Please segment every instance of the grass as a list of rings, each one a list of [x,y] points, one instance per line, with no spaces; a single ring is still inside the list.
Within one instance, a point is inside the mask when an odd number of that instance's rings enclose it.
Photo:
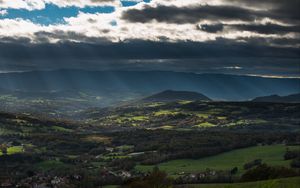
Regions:
[[[85,141],[94,142],[106,144],[110,144],[112,140],[112,138],[106,136],[98,135],[90,135],[84,138]]]
[[[0,100],[13,101],[18,100],[18,98],[14,96],[10,95],[0,95]]]
[[[210,184],[192,185],[188,185],[185,187],[190,188],[298,188],[300,184],[300,177],[294,177],[292,178],[288,178],[272,180],[263,181],[255,182],[244,183],[226,184]]]
[[[116,149],[120,151],[128,151],[133,149],[135,147],[132,145],[120,145],[122,146],[117,146]]]
[[[147,121],[150,119],[146,116],[135,116],[128,119],[131,121]]]
[[[73,130],[58,126],[53,126],[52,129],[58,132],[70,132],[68,133],[73,132]]]
[[[247,125],[256,124],[256,125],[268,123],[268,121],[260,119],[245,119],[241,120],[238,120],[238,121],[227,124],[227,126],[238,126]]]
[[[105,161],[109,161],[115,159],[121,159],[130,158],[130,156],[122,154],[120,151],[120,153],[116,152],[115,153],[111,153],[107,155],[102,156],[101,159]]]
[[[13,147],[8,147],[7,150],[7,155],[11,155],[19,153],[23,153],[24,151],[24,150],[23,146],[11,146]],[[2,151],[0,151],[0,156],[3,155]]]
[[[201,113],[197,113],[196,115],[197,117],[207,119],[210,115],[211,114]]]
[[[0,128],[0,136],[3,136],[11,134],[15,134],[16,132],[12,130],[4,128]]]
[[[216,118],[219,120],[226,120],[228,118],[224,116],[220,116]]]
[[[162,110],[155,112],[154,115],[155,116],[172,115],[177,115],[179,112],[167,110]]]
[[[213,124],[208,122],[205,122],[194,126],[195,127],[203,128],[204,127],[212,127],[217,126]]]
[[[175,128],[176,127],[169,125],[165,125],[167,126],[163,126],[151,128],[145,128],[148,130],[160,130],[158,129],[163,130],[174,130]]]
[[[166,125],[167,126],[162,126],[158,128],[160,129],[166,130],[170,130],[174,129],[174,126]]]
[[[183,105],[192,103],[194,101],[184,100],[182,101],[180,101],[177,103]]]
[[[123,117],[112,117],[117,119],[112,120],[115,122],[119,124],[122,124],[128,122],[142,122],[149,121],[149,117],[145,116],[127,116]],[[138,124],[133,123],[132,126],[138,126]]]
[[[243,165],[248,162],[252,161],[256,159],[262,159],[263,162],[273,166],[289,166],[290,162],[283,159],[284,154],[286,150],[286,146],[282,145],[272,145],[270,146],[258,146],[247,148],[235,150],[217,155],[196,160],[190,159],[174,160],[162,163],[158,165],[161,170],[166,171],[169,175],[174,176],[182,172],[187,173],[194,173],[203,171],[208,168],[216,170],[229,170],[237,166],[239,170],[238,173],[240,174],[244,173]],[[151,171],[154,166],[137,165],[136,169],[143,172]],[[289,149],[296,149],[296,147],[294,146]]]
[[[45,160],[47,161],[43,161],[35,165],[35,168],[39,170],[44,171],[54,170],[63,169],[68,167],[69,166],[60,161],[56,160]]]
[[[148,107],[158,107],[163,105],[166,103],[159,102],[155,102],[157,103],[152,103],[145,105]]]
[[[21,153],[25,151],[24,150],[23,146],[12,146],[13,147],[9,147],[7,150],[7,154],[10,155],[12,155],[17,153]]]

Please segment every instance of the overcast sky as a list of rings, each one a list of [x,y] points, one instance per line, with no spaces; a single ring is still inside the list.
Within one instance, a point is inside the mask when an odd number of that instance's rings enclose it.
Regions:
[[[96,70],[165,70],[203,73],[204,72],[292,77],[300,77],[300,10],[300,0],[120,0],[0,0],[0,72],[45,69],[51,69],[72,68]]]

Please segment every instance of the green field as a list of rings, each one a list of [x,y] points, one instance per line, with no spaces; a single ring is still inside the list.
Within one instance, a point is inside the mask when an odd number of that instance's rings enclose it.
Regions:
[[[158,116],[171,115],[176,115],[180,112],[168,110],[161,110],[156,112],[155,111],[154,116]]]
[[[262,162],[274,166],[289,166],[291,161],[284,161],[283,157],[287,147],[283,145],[272,145],[270,146],[258,146],[247,148],[235,150],[210,157],[200,159],[196,160],[190,159],[174,160],[163,163],[158,165],[161,170],[166,171],[169,175],[173,176],[183,172],[186,173],[194,173],[203,171],[208,168],[216,170],[229,170],[235,167],[238,167],[238,174],[244,173],[243,165],[248,162],[252,161],[256,159],[262,159]],[[151,171],[154,166],[137,165],[136,170],[144,172]],[[292,150],[300,147],[292,147],[288,147]]]
[[[199,124],[193,127],[201,127],[199,128],[204,127],[212,127],[217,126],[213,124],[208,122],[204,122],[204,123]]]
[[[42,171],[46,171],[56,169],[56,170],[59,169],[63,169],[68,168],[68,165],[66,165],[63,163],[59,161],[55,160],[47,160],[49,161],[44,161],[36,164],[35,167],[35,169]]]
[[[289,178],[272,180],[256,182],[243,183],[229,184],[211,184],[193,185],[188,185],[184,187],[191,188],[298,188],[300,184],[300,177],[295,177],[293,178]]]
[[[24,150],[23,146],[11,146],[13,147],[8,147],[7,150],[7,155],[11,155],[24,152]],[[3,155],[3,154],[0,150],[0,156]]]
[[[72,130],[71,129],[63,128],[65,127],[56,126],[52,126],[52,129],[58,132],[72,132]]]
[[[300,184],[300,177],[295,177],[291,178],[288,178],[272,180],[263,181],[253,182],[244,183],[224,184],[211,184],[191,185],[185,185],[184,188],[298,188]],[[106,188],[116,188],[119,186],[103,186]],[[183,188],[183,186],[178,186],[178,188]]]

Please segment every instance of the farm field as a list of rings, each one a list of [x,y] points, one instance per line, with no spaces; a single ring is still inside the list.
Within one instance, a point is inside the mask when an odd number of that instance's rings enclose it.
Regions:
[[[238,174],[244,173],[243,165],[248,162],[258,159],[262,159],[262,162],[272,166],[289,166],[290,162],[289,159],[285,161],[283,157],[287,147],[283,145],[273,145],[269,146],[258,146],[242,149],[235,150],[217,155],[196,160],[190,159],[174,160],[159,164],[158,167],[162,170],[173,176],[182,173],[192,173],[201,171],[205,171],[207,168],[215,170],[229,170],[235,167],[239,168],[238,169]],[[151,171],[154,166],[138,165],[136,168],[136,170],[144,172]],[[291,151],[300,147],[293,146],[288,146]]]
[[[288,178],[272,180],[263,181],[255,182],[244,183],[226,184],[211,184],[193,185],[187,185],[184,187],[193,188],[298,188],[300,183],[300,177],[295,177],[293,178]]]
[[[11,155],[19,153],[22,153],[23,151],[23,147],[21,146],[15,146],[7,148],[7,155]],[[0,151],[0,156],[4,154],[2,153],[4,152]]]

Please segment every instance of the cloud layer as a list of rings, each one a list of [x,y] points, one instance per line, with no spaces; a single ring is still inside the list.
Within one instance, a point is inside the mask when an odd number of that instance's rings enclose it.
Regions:
[[[243,61],[249,65],[249,60],[258,61],[253,64],[268,64],[269,73],[279,72],[278,62],[282,61],[283,70],[294,70],[299,68],[300,26],[300,17],[298,9],[300,0],[287,0],[283,1],[269,0],[156,0],[149,1],[135,0],[15,0],[0,0],[0,65],[12,68],[15,64],[22,67],[17,61],[30,62],[22,65],[34,67],[38,61],[48,62],[52,59],[66,59],[65,66],[71,61],[75,59],[81,62],[111,60],[126,62],[126,66],[149,69],[149,59],[153,59],[155,69],[167,68],[171,60],[178,64],[180,60],[193,59],[190,70],[194,70],[197,63],[206,69],[205,62],[218,61],[224,61],[224,70],[245,71],[241,68],[232,70],[232,67],[243,67]],[[71,17],[63,17],[61,22],[46,25],[21,17],[9,17],[11,10],[18,11],[27,11],[29,15],[34,10],[46,10],[48,5],[54,5],[58,8],[78,7],[78,13]],[[80,11],[80,8],[113,6],[116,10],[112,12],[103,12],[99,11],[89,12]],[[242,62],[230,61],[233,58]],[[157,64],[158,59],[165,60]],[[209,70],[218,70],[214,66]],[[276,62],[273,68],[272,62]]]

